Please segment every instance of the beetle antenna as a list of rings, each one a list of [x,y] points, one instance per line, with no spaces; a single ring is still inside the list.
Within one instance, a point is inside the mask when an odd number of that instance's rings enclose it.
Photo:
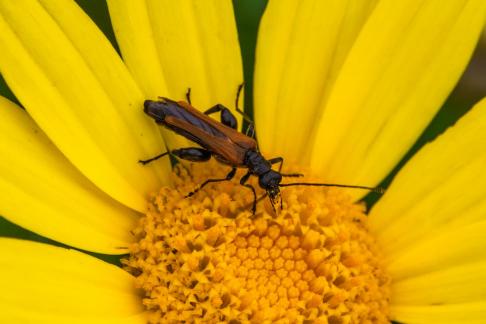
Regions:
[[[385,189],[381,187],[371,187],[361,186],[349,185],[337,184],[317,183],[303,183],[300,182],[296,183],[279,184],[280,187],[299,186],[314,186],[335,187],[350,188],[361,189],[370,190],[370,191],[382,194],[385,192]]]

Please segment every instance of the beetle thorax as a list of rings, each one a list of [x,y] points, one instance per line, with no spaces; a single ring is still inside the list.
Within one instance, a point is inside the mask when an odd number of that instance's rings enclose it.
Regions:
[[[251,173],[255,174],[257,176],[263,175],[264,174],[271,170],[271,164],[258,152],[252,150],[248,150],[245,155],[244,164],[247,166]]]

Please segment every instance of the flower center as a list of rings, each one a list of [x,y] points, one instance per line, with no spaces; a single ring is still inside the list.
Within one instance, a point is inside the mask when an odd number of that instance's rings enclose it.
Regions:
[[[150,323],[164,323],[174,321],[227,322],[234,323],[251,321],[258,322],[285,320],[298,323],[308,320],[314,323],[388,323],[389,278],[383,268],[383,261],[374,239],[367,230],[367,220],[363,205],[353,203],[348,196],[337,188],[291,187],[282,189],[283,208],[276,216],[267,199],[259,203],[255,216],[251,214],[252,192],[234,180],[209,185],[190,198],[183,197],[208,178],[223,178],[227,171],[214,163],[192,165],[189,169],[178,167],[175,177],[176,189],[163,188],[151,200],[148,212],[140,221],[134,233],[138,241],[131,248],[131,256],[124,262],[128,270],[136,276],[138,286],[144,290],[143,302],[151,315]],[[254,178],[252,184],[258,186]]]

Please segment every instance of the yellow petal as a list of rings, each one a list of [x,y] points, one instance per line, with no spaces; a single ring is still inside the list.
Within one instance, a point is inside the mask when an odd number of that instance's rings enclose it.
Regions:
[[[165,148],[152,120],[143,114],[142,105],[144,97],[113,48],[89,18],[74,2],[57,0],[33,1],[0,1],[0,68],[5,79],[17,97],[38,124],[55,144],[77,168],[99,187],[117,200],[137,210],[144,210],[146,194],[157,189],[166,179],[169,168],[168,162],[151,166],[140,166],[136,161],[159,153]]]
[[[261,147],[269,154],[280,155],[303,164],[309,161],[309,140],[314,134],[321,111],[321,103],[326,101],[333,84],[348,53],[363,24],[377,1],[354,1],[350,0],[322,1],[306,1],[278,0],[269,2],[260,24],[256,55],[255,78],[255,118]]]
[[[137,218],[134,211],[118,203],[101,191],[73,167],[34,123],[26,112],[4,98],[0,96],[0,180],[0,214],[12,222],[41,235],[78,248],[108,254],[124,254],[132,238],[129,232],[133,229]]]
[[[475,302],[482,300],[486,301],[486,261],[482,261],[453,267],[446,268],[433,272],[396,282],[394,281],[392,287],[392,305],[400,306],[409,305],[432,305],[451,304]]]
[[[486,301],[482,301],[478,302],[459,304],[412,306],[391,306],[390,311],[393,319],[402,323],[419,324],[445,324],[483,324],[486,317]]]
[[[410,244],[407,248],[392,254],[388,256],[388,264],[387,269],[395,281],[404,280],[429,273],[458,266],[469,263],[483,261],[485,258],[484,252],[486,248],[486,220],[465,226],[452,226],[445,230],[440,230],[438,234],[434,231],[429,234],[424,238]],[[484,207],[480,213],[484,218]],[[459,218],[463,214],[458,214]],[[486,285],[484,289],[486,292]]]
[[[0,284],[2,291],[0,298],[0,322],[5,323],[145,323],[141,299],[134,287],[134,279],[128,273],[117,267],[77,251],[56,247],[50,245],[14,239],[0,238]]]
[[[483,169],[486,164],[486,152],[485,148],[486,138],[486,99],[483,99],[465,116],[432,143],[425,146],[407,163],[397,175],[386,193],[370,212],[370,225],[375,232],[386,253],[391,256],[406,250],[423,239],[439,234],[447,230],[469,225],[485,219],[484,213],[486,202],[485,190],[486,186],[486,174]]]
[[[441,0],[421,0],[405,1],[385,0],[380,1],[366,23],[341,69],[320,121],[312,154],[311,168],[323,177],[326,181],[373,186],[379,183],[404,155],[433,117],[452,89],[466,66],[483,26],[486,10],[486,2],[482,0],[454,0],[445,2]],[[356,196],[363,193],[352,191]]]
[[[236,96],[237,87],[243,80],[241,57],[232,4],[230,0],[212,0],[208,1],[186,0],[182,1],[160,0],[139,1],[135,0],[123,1],[109,0],[108,5],[115,33],[126,64],[147,97],[167,96],[179,100],[185,100],[185,94],[188,88],[192,89],[191,99],[194,106],[204,110],[218,103],[233,109]],[[166,139],[171,147],[187,146],[187,142],[166,133]]]

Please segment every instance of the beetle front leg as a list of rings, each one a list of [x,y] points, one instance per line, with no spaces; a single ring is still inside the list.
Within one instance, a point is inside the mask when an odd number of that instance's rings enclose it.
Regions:
[[[285,160],[281,157],[277,157],[275,158],[269,159],[268,162],[273,165],[274,164],[280,163],[278,171],[283,177],[301,177],[305,175],[298,173],[285,174],[281,172],[283,165],[283,161]]]
[[[192,147],[184,148],[172,150],[166,152],[158,155],[152,158],[145,160],[139,160],[138,162],[145,165],[158,159],[169,154],[178,157],[178,158],[194,162],[201,162],[208,161],[211,157],[211,152],[207,150],[200,148]]]
[[[276,158],[272,158],[268,160],[269,163],[273,165],[274,164],[280,163],[278,171],[280,172],[283,166],[283,158],[281,157],[274,157]]]
[[[255,188],[252,186],[246,183],[251,175],[250,171],[249,173],[248,171],[240,180],[240,184],[252,190],[253,196],[252,213],[252,215],[255,215],[256,209],[257,198]]]

